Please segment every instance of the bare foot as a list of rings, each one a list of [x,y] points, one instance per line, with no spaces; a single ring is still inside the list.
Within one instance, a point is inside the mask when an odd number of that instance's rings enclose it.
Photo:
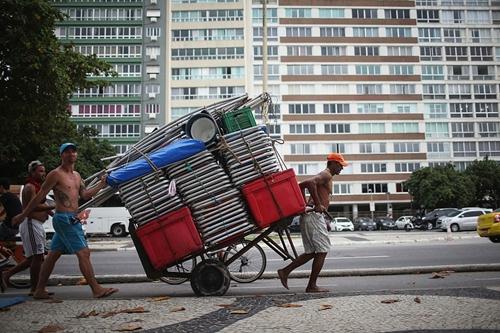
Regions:
[[[96,294],[94,294],[94,298],[104,298],[109,296],[119,291],[119,289],[115,288],[103,288],[102,291]]]
[[[46,288],[45,292],[47,295],[52,296],[54,295],[54,292],[49,292]],[[30,296],[35,296],[33,295],[37,292],[35,291],[29,291],[31,292],[27,295]]]
[[[317,287],[309,287],[307,288],[306,289],[306,293],[318,293],[329,292],[329,290],[328,289],[324,289]]]
[[[287,286],[287,281],[288,275],[281,269],[280,268],[277,272],[278,275],[283,286],[287,289],[289,289],[288,284]]]
[[[11,287],[11,285],[9,280],[10,279],[6,277],[7,273],[6,271],[5,271],[1,273],[0,280],[0,285],[3,285],[4,289],[3,287],[4,291],[7,287]]]
[[[33,294],[33,298],[39,300],[53,299],[52,298],[50,294],[46,291],[41,292],[35,291]]]

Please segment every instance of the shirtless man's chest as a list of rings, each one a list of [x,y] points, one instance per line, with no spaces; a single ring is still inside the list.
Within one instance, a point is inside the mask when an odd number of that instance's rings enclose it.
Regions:
[[[56,210],[61,211],[75,212],[78,208],[78,202],[79,194],[81,183],[81,179],[80,175],[76,172],[69,173],[62,170],[58,170],[57,177],[57,184],[54,188],[54,192],[56,204]]]

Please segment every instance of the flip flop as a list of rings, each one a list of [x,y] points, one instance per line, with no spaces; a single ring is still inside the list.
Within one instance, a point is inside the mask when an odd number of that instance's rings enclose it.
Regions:
[[[44,296],[34,296],[33,294],[33,299],[38,300],[43,300],[52,299],[54,298],[47,293],[46,293],[44,294],[42,295]]]
[[[115,288],[109,288],[105,289],[104,293],[98,296],[94,296],[94,298],[105,298],[119,291],[119,289]]]
[[[46,294],[49,296],[52,296],[56,293],[52,292],[48,292],[47,290]],[[34,294],[35,293],[31,292],[27,295],[30,296],[34,296]]]

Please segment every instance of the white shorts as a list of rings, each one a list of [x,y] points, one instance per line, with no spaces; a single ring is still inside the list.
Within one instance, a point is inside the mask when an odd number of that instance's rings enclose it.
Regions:
[[[27,218],[20,224],[19,230],[25,254],[25,257],[29,258],[34,255],[41,254],[45,254],[46,236],[45,231],[43,227],[43,223],[35,219]]]
[[[304,248],[304,252],[307,254],[314,253],[327,253],[330,249],[331,245],[327,228],[325,220],[323,215],[319,213],[313,212],[301,214],[300,222],[300,226],[302,239]]]

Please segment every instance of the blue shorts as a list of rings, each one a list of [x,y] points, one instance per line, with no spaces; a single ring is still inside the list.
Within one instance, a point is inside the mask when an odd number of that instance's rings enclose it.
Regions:
[[[81,223],[76,218],[76,214],[71,212],[56,212],[52,218],[52,222],[55,233],[52,239],[51,246],[51,251],[57,251],[66,254],[74,254],[84,248],[88,247],[87,243]]]

